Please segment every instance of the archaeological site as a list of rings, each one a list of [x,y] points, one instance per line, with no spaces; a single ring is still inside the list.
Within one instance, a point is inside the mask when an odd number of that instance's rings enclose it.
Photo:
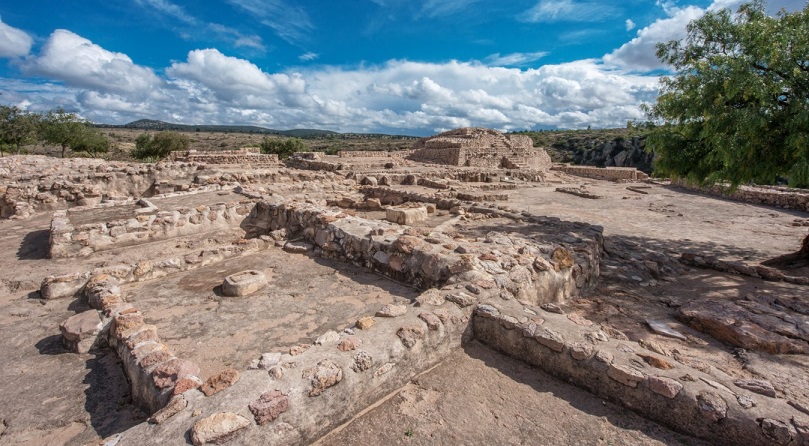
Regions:
[[[794,254],[809,231],[809,191],[776,187],[700,188],[653,178],[633,168],[558,165],[528,137],[479,128],[461,128],[417,141],[408,151],[299,152],[284,160],[252,149],[177,152],[155,164],[30,155],[0,157],[0,445],[351,445],[356,444],[809,445],[809,261]]]

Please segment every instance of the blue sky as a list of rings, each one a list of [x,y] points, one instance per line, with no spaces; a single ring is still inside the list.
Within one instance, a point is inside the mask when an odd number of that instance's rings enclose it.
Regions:
[[[627,120],[643,118],[639,104],[655,100],[658,76],[666,71],[654,57],[654,43],[683,37],[686,24],[709,9],[738,6],[739,0],[668,1],[524,0],[311,0],[299,3],[288,0],[223,0],[217,1],[153,0],[64,2],[31,0],[0,4],[0,102],[39,111],[61,106],[96,122],[122,124],[142,117],[191,124],[245,124],[279,128],[321,128],[339,131],[378,132],[424,135],[461,126],[482,126],[506,130],[624,126]],[[805,0],[769,1],[769,10],[803,8]]]

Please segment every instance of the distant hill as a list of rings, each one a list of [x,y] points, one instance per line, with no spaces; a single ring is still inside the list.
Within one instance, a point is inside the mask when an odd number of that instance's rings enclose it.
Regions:
[[[333,131],[314,129],[275,130],[257,126],[212,125],[189,125],[170,123],[157,120],[143,119],[121,125],[97,125],[97,127],[108,128],[124,128],[161,131],[164,130],[170,130],[186,132],[211,132],[264,134],[303,138],[315,138],[332,136],[341,134]]]

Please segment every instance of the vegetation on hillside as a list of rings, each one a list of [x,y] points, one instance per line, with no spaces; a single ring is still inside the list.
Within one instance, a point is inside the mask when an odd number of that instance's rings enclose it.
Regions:
[[[264,137],[260,145],[261,153],[278,155],[279,159],[285,159],[294,154],[292,153],[306,151],[307,149],[302,140],[298,138],[293,138],[283,139]]]
[[[710,12],[689,24],[687,39],[657,45],[658,58],[676,69],[676,75],[662,80],[662,91],[656,103],[647,109],[651,119],[657,123],[649,136],[647,146],[657,153],[656,170],[660,174],[684,178],[703,184],[728,181],[733,187],[750,181],[761,184],[772,184],[780,177],[786,177],[792,186],[809,187],[809,52],[809,5],[795,13],[780,12],[776,17],[767,16],[764,2],[755,1],[740,7],[736,13],[726,10]]]
[[[154,161],[167,157],[173,151],[183,151],[188,150],[190,140],[187,136],[174,131],[164,130],[155,134],[145,133],[137,137],[135,144],[135,149],[130,153],[133,158],[141,160]]]
[[[0,154],[6,152],[23,153],[24,146],[41,142],[60,147],[63,158],[68,150],[78,153],[94,156],[108,152],[110,145],[109,140],[97,129],[88,122],[60,108],[50,111],[43,115],[23,110],[16,106],[10,106],[0,105]]]

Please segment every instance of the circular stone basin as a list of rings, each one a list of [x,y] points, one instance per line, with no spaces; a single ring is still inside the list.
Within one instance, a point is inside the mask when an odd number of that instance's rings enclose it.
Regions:
[[[245,296],[255,292],[266,286],[268,282],[264,273],[256,270],[247,270],[230,275],[226,277],[222,285],[222,295],[236,297]]]

